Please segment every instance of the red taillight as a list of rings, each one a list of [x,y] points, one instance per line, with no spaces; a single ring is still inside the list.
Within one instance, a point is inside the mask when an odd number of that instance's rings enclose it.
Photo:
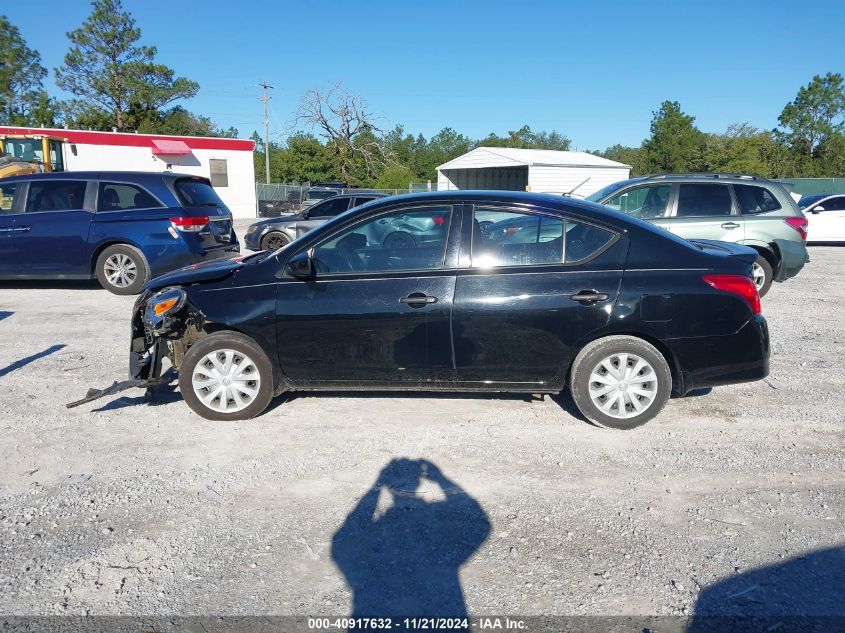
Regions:
[[[200,232],[209,222],[209,216],[181,216],[179,217],[171,217],[170,220],[173,226],[178,230],[184,232]]]
[[[509,237],[513,235],[519,231],[524,227],[520,226],[517,226],[515,227],[510,227],[506,229],[506,235]]]
[[[801,236],[802,240],[806,241],[807,235],[808,220],[804,217],[789,217],[785,218],[785,222],[791,227],[797,231]]]
[[[446,219],[442,216],[434,216],[433,215],[432,220],[435,225],[443,225]]]
[[[702,280],[714,288],[718,290],[738,295],[743,298],[752,310],[753,314],[757,315],[761,313],[761,303],[758,291],[754,283],[751,278],[740,275],[704,275]]]

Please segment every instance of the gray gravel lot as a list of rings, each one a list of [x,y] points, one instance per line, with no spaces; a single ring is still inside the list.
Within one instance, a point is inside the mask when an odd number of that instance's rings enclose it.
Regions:
[[[391,522],[359,521],[335,540],[335,552],[360,600],[389,586],[397,595],[450,582],[472,613],[547,614],[688,614],[708,588],[710,612],[782,614],[797,608],[778,589],[799,573],[817,602],[803,602],[807,610],[845,615],[842,593],[845,501],[845,248],[813,247],[812,260],[797,279],[775,286],[763,302],[773,341],[772,373],[766,381],[714,389],[710,394],[671,400],[659,418],[631,433],[599,430],[569,414],[557,400],[529,401],[520,397],[331,394],[283,396],[264,416],[242,423],[214,423],[199,418],[172,392],[149,404],[138,390],[70,410],[63,405],[126,375],[130,297],[117,297],[86,283],[0,284],[0,614],[349,614],[353,595],[332,553],[332,539],[362,499]],[[402,457],[430,460],[447,480],[424,479],[418,492],[397,493],[396,507],[388,510],[389,493],[371,488],[389,461]]]

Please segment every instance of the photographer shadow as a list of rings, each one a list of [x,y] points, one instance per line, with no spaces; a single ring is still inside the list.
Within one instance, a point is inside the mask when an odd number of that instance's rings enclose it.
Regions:
[[[389,462],[332,538],[332,558],[343,574],[353,593],[352,617],[426,617],[467,618],[468,614],[459,577],[459,569],[485,541],[490,531],[490,521],[479,504],[457,484],[445,477],[435,465],[425,460],[396,459]],[[443,493],[437,501],[429,482],[437,485]],[[379,500],[383,493],[390,498],[390,505],[382,511],[385,499]]]

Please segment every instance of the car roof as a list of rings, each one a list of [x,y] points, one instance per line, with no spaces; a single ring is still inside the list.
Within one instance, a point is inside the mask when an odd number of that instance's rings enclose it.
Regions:
[[[747,184],[751,182],[781,184],[776,181],[751,174],[741,173],[701,172],[693,172],[689,173],[678,173],[652,174],[640,178],[644,181],[686,181],[709,182],[717,181],[738,184]]]
[[[340,199],[344,198],[363,197],[371,197],[376,198],[387,197],[388,194],[372,192],[359,192],[355,193],[347,193],[339,194],[330,198],[325,199],[325,201]]]
[[[10,177],[10,179],[19,180],[57,180],[80,179],[103,180],[107,179],[122,180],[132,179],[141,182],[165,177],[174,179],[183,178],[191,178],[209,180],[205,177],[182,173],[166,172],[120,171],[63,171],[61,172],[49,172]]]

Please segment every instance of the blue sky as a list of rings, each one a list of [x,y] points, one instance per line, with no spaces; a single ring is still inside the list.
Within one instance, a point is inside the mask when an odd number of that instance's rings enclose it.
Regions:
[[[632,1],[552,2],[437,1],[422,3],[399,0],[346,2],[246,0],[123,0],[142,30],[142,42],[159,48],[159,60],[202,85],[199,95],[183,105],[212,118],[220,127],[236,126],[243,137],[262,127],[258,82],[264,79],[276,85],[271,103],[271,136],[281,140],[291,127],[297,105],[305,89],[339,82],[364,97],[384,128],[401,122],[407,131],[431,136],[446,125],[475,139],[529,124],[534,131],[554,129],[569,136],[578,149],[601,149],[616,143],[638,145],[648,134],[651,114],[665,98],[678,101],[704,131],[722,131],[732,122],[746,122],[763,129],[773,128],[783,107],[814,74],[845,71],[845,2],[820,0],[800,4],[776,1],[644,2]],[[64,33],[80,25],[90,11],[85,0],[40,0],[0,3],[0,13],[6,14],[51,70],[48,88],[55,93],[52,70],[60,64],[69,44]]]

